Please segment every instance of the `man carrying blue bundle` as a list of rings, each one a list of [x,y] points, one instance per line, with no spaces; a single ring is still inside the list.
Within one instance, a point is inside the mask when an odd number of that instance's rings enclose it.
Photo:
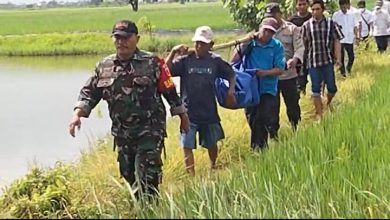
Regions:
[[[202,26],[197,28],[192,40],[195,44],[195,51],[188,53],[188,47],[184,45],[178,45],[174,47],[167,58],[166,62],[173,76],[180,76],[180,84],[181,96],[188,110],[188,114],[190,121],[190,129],[188,133],[181,132],[181,142],[184,152],[186,169],[189,174],[195,175],[193,149],[196,149],[196,133],[199,132],[199,144],[204,147],[207,148],[211,163],[211,168],[215,168],[218,154],[217,142],[224,138],[224,133],[220,123],[215,95],[215,81],[218,76],[229,81],[229,88],[226,99],[227,106],[234,106],[236,101],[234,96],[235,80],[235,74],[231,66],[218,55],[210,51],[213,45],[213,33],[210,27],[206,26]],[[183,55],[174,59],[177,54]]]
[[[255,35],[255,39],[247,43],[240,45],[240,49],[247,57],[248,67],[257,69],[256,74],[259,78],[259,85],[260,103],[255,106],[246,108],[245,110],[247,118],[251,131],[251,146],[253,150],[264,149],[268,144],[268,135],[271,138],[276,139],[279,126],[278,121],[278,109],[277,94],[278,76],[281,75],[286,66],[286,62],[284,56],[284,48],[282,43],[273,37],[274,35],[280,27],[279,23],[275,18],[267,17],[262,22],[260,25],[259,30]],[[236,52],[234,53],[232,61],[237,62],[240,58],[240,54]],[[250,53],[246,54],[247,47],[250,47]]]

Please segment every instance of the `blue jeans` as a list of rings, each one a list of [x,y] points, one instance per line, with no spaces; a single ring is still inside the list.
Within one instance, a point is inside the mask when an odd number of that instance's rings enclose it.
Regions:
[[[320,96],[321,94],[321,82],[325,82],[327,89],[329,95],[335,95],[337,91],[337,88],[335,80],[334,68],[333,64],[325,64],[325,65],[318,67],[313,68],[313,67],[308,69],[312,84],[311,88],[312,90],[312,96]]]
[[[216,147],[218,141],[224,138],[224,132],[220,123],[206,124],[200,124],[190,123],[190,129],[188,133],[181,133],[181,143],[182,147],[189,149],[196,149],[197,144],[196,139],[196,133],[199,132],[199,144],[203,147],[210,149]]]

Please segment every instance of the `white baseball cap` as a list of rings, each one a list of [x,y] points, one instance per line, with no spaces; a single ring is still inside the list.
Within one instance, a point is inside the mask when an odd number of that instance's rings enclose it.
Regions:
[[[209,42],[213,41],[213,33],[210,27],[208,26],[202,26],[197,28],[194,35],[192,39],[193,42],[200,41],[206,43],[211,43]]]

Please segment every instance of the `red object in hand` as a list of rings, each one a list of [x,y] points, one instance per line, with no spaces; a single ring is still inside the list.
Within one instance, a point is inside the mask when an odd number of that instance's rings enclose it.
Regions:
[[[160,77],[158,81],[158,90],[160,93],[165,92],[170,90],[175,89],[175,86],[172,79],[172,76],[169,69],[164,60],[165,59],[158,59],[159,66],[160,70]]]

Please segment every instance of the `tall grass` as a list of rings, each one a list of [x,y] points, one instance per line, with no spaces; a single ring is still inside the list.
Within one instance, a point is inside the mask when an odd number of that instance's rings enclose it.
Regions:
[[[129,6],[119,7],[82,8],[60,9],[34,10],[8,11],[0,11],[0,35],[15,35],[32,34],[51,33],[56,32],[60,33],[77,32],[94,32],[99,31],[107,33],[115,21],[123,19],[129,19],[137,22],[141,17],[146,16],[160,29],[194,29],[198,26],[207,25],[215,29],[226,29],[237,28],[236,24],[230,16],[228,11],[223,8],[221,2],[216,3],[191,3],[182,5],[177,3],[173,4],[164,4],[140,5],[139,12],[133,12]]]
[[[283,120],[280,143],[272,142],[269,150],[258,154],[252,153],[249,149],[249,131],[242,110],[235,111],[220,109],[222,122],[227,138],[219,145],[220,151],[219,163],[222,169],[211,172],[206,150],[195,151],[197,177],[191,178],[184,172],[183,157],[178,140],[178,118],[169,120],[168,131],[169,137],[166,141],[166,158],[164,162],[164,177],[161,191],[162,197],[157,204],[144,204],[134,203],[129,189],[119,175],[116,159],[116,153],[112,152],[112,138],[103,139],[89,151],[83,153],[79,162],[74,165],[57,164],[57,176],[46,175],[36,171],[11,185],[0,201],[0,216],[26,218],[31,217],[31,213],[41,217],[122,218],[127,217],[150,218],[328,218],[385,218],[389,216],[389,194],[387,187],[390,158],[387,149],[390,138],[388,133],[390,92],[387,88],[390,81],[388,73],[390,66],[385,63],[389,56],[380,56],[369,52],[358,54],[355,69],[352,76],[345,79],[337,78],[339,91],[335,99],[335,112],[327,112],[327,117],[319,124],[312,124],[312,105],[309,97],[305,96],[301,100],[304,115],[302,123],[297,133],[292,133],[285,120],[285,109],[280,110]],[[32,187],[31,182],[50,186],[37,191]],[[53,183],[52,178],[59,179]]]
[[[339,82],[340,88],[337,111],[329,114],[321,124],[311,125],[281,143],[275,143],[268,151],[258,154],[244,154],[248,146],[245,140],[241,143],[229,142],[237,150],[228,152],[235,155],[241,151],[245,156],[239,163],[222,172],[213,174],[212,178],[206,177],[184,181],[183,188],[176,192],[165,191],[158,205],[148,206],[148,211],[139,212],[139,218],[154,218],[162,216],[168,218],[329,218],[388,218],[390,214],[389,192],[386,185],[390,178],[387,174],[390,170],[388,149],[390,137],[387,126],[390,121],[389,111],[390,92],[387,88],[390,81],[390,65],[384,63],[389,56],[360,59],[353,77]],[[353,97],[356,102],[342,108],[340,102]],[[372,77],[377,77],[375,84],[371,85]],[[371,91],[367,91],[368,85]]]

